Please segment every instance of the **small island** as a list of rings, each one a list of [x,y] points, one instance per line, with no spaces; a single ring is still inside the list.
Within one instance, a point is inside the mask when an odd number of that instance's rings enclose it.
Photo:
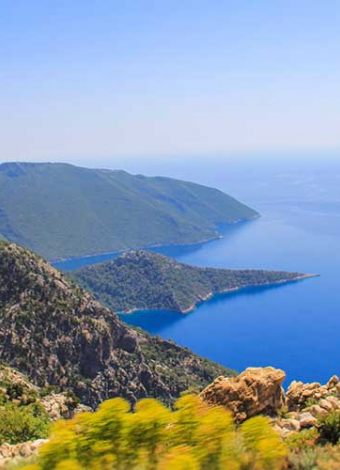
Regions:
[[[237,270],[197,267],[177,262],[173,259],[160,254],[143,250],[128,252],[111,261],[84,268],[72,273],[72,277],[83,287],[91,291],[98,300],[113,310],[120,313],[130,313],[141,310],[168,310],[183,313],[191,312],[198,304],[211,298],[215,295],[232,292],[249,287],[270,286],[304,279],[315,275],[293,272],[258,270]]]

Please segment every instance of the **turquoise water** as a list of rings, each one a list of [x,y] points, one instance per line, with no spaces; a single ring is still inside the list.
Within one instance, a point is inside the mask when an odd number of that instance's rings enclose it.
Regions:
[[[204,266],[247,268],[280,269],[320,274],[320,277],[286,285],[269,288],[250,289],[218,297],[201,305],[192,313],[185,315],[169,312],[142,312],[121,316],[125,321],[166,338],[170,338],[204,356],[240,371],[249,366],[272,365],[286,370],[288,383],[292,378],[307,381],[325,381],[333,374],[340,374],[340,361],[338,350],[340,331],[340,165],[335,161],[327,164],[321,160],[312,165],[308,161],[297,165],[284,161],[281,166],[259,165],[245,167],[235,165],[229,172],[222,166],[218,171],[211,165],[196,167],[190,179],[219,187],[251,205],[261,213],[262,218],[225,229],[224,239],[190,247],[168,247],[158,250],[183,262]],[[67,262],[58,266],[69,270],[78,267]],[[169,172],[172,176],[180,176],[173,167]],[[91,264],[99,260],[85,260]]]

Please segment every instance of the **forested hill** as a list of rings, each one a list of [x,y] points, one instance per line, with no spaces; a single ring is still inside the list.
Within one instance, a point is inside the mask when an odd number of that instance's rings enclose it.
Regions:
[[[65,164],[37,163],[5,163],[0,166],[0,231],[6,239],[28,247],[48,259],[53,260],[157,245],[194,243],[213,238],[218,236],[218,225],[256,217],[257,213],[221,191],[196,184],[168,178],[137,176],[121,171],[87,169]]]
[[[36,385],[43,386],[51,385],[73,390],[83,403],[95,406],[109,397],[122,396],[133,402],[142,397],[157,397],[169,403],[183,391],[191,387],[203,388],[217,376],[232,373],[223,367],[197,356],[187,349],[132,328],[121,322],[115,314],[95,301],[92,296],[75,285],[42,259],[25,248],[0,241],[0,362],[16,368],[30,378]]]
[[[264,286],[297,280],[309,276],[298,273],[279,271],[249,270],[237,270],[206,268],[201,268],[179,263],[172,259],[156,253],[141,250],[124,254],[112,261],[91,266],[72,273],[77,282],[94,293],[95,297],[100,301],[116,311],[121,312],[127,312],[135,310],[170,310],[182,312],[187,312],[193,309],[200,301],[210,299],[214,294],[231,291],[252,286]]]

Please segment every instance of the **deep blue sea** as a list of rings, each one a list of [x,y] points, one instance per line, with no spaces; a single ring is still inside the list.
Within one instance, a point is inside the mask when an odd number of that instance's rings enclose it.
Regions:
[[[156,173],[182,178],[217,187],[233,195],[259,211],[262,218],[225,229],[224,239],[189,247],[169,247],[159,250],[183,262],[201,266],[237,268],[256,268],[286,270],[320,274],[320,277],[286,285],[267,288],[250,289],[216,298],[199,306],[194,312],[185,315],[169,312],[143,312],[121,316],[125,321],[188,347],[197,353],[240,371],[249,366],[262,366],[271,365],[284,369],[287,374],[286,386],[292,379],[325,382],[331,375],[340,373],[340,157],[326,158],[322,155],[309,157],[280,156],[273,160],[256,158],[230,162],[226,159],[197,159],[194,163],[179,161],[159,168],[151,165],[147,168],[127,168],[133,172]],[[100,262],[101,258],[88,258],[57,264],[61,269],[74,269],[82,265]]]

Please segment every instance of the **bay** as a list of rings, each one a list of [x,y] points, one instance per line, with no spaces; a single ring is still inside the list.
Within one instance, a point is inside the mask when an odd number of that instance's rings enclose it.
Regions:
[[[321,274],[317,278],[270,288],[247,289],[239,292],[217,297],[199,306],[194,312],[184,315],[171,312],[138,312],[120,317],[127,323],[141,327],[150,332],[175,341],[204,356],[240,371],[249,366],[262,366],[271,365],[282,368],[287,374],[286,385],[293,379],[307,381],[326,381],[333,374],[340,374],[340,364],[338,352],[338,341],[340,334],[340,253],[339,249],[340,233],[340,166],[337,157],[330,160],[320,157],[312,160],[285,158],[271,162],[260,160],[242,161],[238,164],[216,159],[215,163],[202,160],[191,169],[191,178],[187,177],[184,165],[164,167],[163,173],[192,180],[220,188],[249,204],[261,213],[261,218],[227,228],[223,231],[223,239],[200,245],[181,247],[164,247],[156,250],[183,262],[195,265],[234,268],[253,268],[287,270]],[[85,258],[74,262],[91,264],[103,260]],[[58,263],[60,269],[75,269],[78,265],[67,264]],[[108,259],[116,254],[104,255]]]

